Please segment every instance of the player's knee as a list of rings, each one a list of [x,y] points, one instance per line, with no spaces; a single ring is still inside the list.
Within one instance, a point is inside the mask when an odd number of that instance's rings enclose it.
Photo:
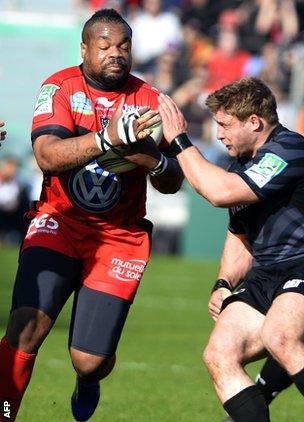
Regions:
[[[209,341],[203,352],[203,361],[206,366],[211,374],[213,374],[220,366],[224,366],[225,364],[227,354],[225,352],[220,341]]]
[[[80,377],[85,379],[94,381],[99,380],[106,377],[112,370],[115,364],[115,356],[109,357],[105,357],[93,355],[79,351],[75,349],[71,349],[71,354],[72,362],[76,372]]]
[[[265,326],[262,332],[262,339],[263,343],[271,355],[275,357],[279,362],[284,362],[292,350],[295,345],[295,339],[290,336],[286,330],[281,330],[277,328],[269,327]]]
[[[6,338],[11,346],[28,353],[36,353],[50,330],[52,326],[53,322],[46,314],[39,310],[27,307],[22,307],[13,311],[10,317],[6,334]]]

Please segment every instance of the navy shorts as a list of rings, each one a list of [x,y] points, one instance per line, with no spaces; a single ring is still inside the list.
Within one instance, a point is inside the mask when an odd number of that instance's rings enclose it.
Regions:
[[[89,288],[80,282],[82,270],[80,261],[53,250],[45,248],[34,247],[26,249],[21,255],[13,293],[12,311],[22,307],[31,307],[42,311],[55,321],[68,298],[74,293],[74,301],[70,326],[69,345],[76,349],[99,356],[109,357],[114,356],[131,303],[131,301]]]
[[[239,287],[232,295],[225,299],[222,306],[222,310],[228,305],[236,301],[241,301],[248,304],[262,313],[266,314],[275,298],[279,295],[289,292],[296,292],[304,295],[304,258],[298,259],[300,258],[260,267],[253,267],[246,276],[243,283]]]

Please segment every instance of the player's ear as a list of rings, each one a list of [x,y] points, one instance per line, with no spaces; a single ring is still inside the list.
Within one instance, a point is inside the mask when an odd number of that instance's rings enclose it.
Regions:
[[[262,120],[261,119],[258,115],[254,114],[253,114],[249,117],[249,121],[251,125],[253,130],[255,131],[261,129],[261,127],[263,124]]]
[[[83,59],[87,50],[87,45],[85,43],[81,42],[80,47],[81,47],[80,52],[81,50],[81,58]]]

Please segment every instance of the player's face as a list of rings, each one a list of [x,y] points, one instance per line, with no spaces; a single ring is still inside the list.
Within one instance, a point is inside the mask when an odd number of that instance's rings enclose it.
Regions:
[[[83,67],[84,71],[87,75],[107,88],[112,89],[118,89],[123,86],[126,81],[131,68],[131,34],[129,29],[126,25],[118,23],[110,23],[100,22],[95,24],[92,29],[90,41],[86,44],[82,43],[81,49],[83,60]]]
[[[247,120],[243,121],[238,120],[237,117],[230,115],[221,109],[215,113],[214,117],[217,124],[217,137],[223,144],[226,148],[230,156],[233,157],[252,156],[255,148],[257,138],[255,129],[255,125],[250,116]]]

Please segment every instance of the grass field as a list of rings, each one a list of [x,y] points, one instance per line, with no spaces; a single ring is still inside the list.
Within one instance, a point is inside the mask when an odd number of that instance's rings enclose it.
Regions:
[[[224,416],[224,412],[217,399],[207,373],[201,362],[201,350],[206,341],[213,323],[207,313],[207,302],[211,285],[216,273],[217,262],[190,261],[177,258],[154,256],[146,273],[131,311],[119,346],[117,366],[111,376],[102,383],[103,391],[102,402],[91,421],[116,422],[124,421],[141,422],[221,422]],[[24,398],[17,422],[66,422],[73,421],[70,411],[70,396],[74,386],[74,373],[70,363],[67,348],[67,338],[70,309],[70,302],[64,309],[53,330],[40,351],[32,380]],[[10,294],[16,266],[16,250],[0,250],[0,330],[3,335],[10,303]],[[300,422],[304,420],[303,411],[303,400],[293,386],[282,394],[271,406],[272,422]],[[248,368],[251,375],[255,375],[260,364],[253,364]]]

